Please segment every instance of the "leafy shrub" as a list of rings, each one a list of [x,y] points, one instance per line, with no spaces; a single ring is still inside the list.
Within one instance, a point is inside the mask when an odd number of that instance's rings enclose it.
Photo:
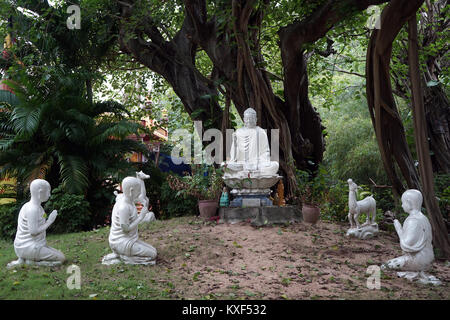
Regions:
[[[6,240],[13,240],[15,237],[17,227],[18,215],[22,204],[18,205],[17,203],[10,203],[6,204],[0,205],[0,237]]]
[[[142,170],[146,174],[151,175],[149,179],[144,180],[146,188],[147,196],[149,198],[149,202],[157,219],[168,219],[174,217],[189,215],[193,215],[197,213],[197,201],[194,197],[180,194],[170,188],[167,178],[170,175],[174,176],[176,174],[170,174],[163,172],[157,167],[155,165],[154,161],[150,161],[138,165],[136,170],[138,171]]]
[[[100,181],[93,181],[90,186],[86,199],[90,205],[90,209],[91,213],[88,229],[106,225],[110,225],[110,218],[112,213],[112,209],[115,202],[115,198],[114,191],[116,190],[116,186],[118,182],[114,180],[106,180]]]
[[[325,194],[324,201],[321,207],[322,216],[325,220],[338,221],[347,221],[348,211],[348,183],[342,180],[338,180],[333,183],[330,186],[327,193]]]
[[[222,169],[216,169],[212,166],[201,165],[192,166],[192,174],[179,178],[173,175],[168,175],[167,180],[172,190],[177,191],[177,195],[192,196],[200,200],[218,200],[222,190],[223,182],[221,178],[222,174]]]
[[[299,188],[299,192],[294,200],[294,204],[311,203],[318,205],[321,210],[321,215],[324,220],[337,221],[343,222],[348,220],[348,197],[349,189],[347,181],[333,178],[324,166],[321,165],[315,176],[307,171],[297,170],[296,177]],[[357,199],[360,200],[370,195],[374,195],[374,197],[377,201],[377,220],[381,219],[383,210],[392,210],[394,205],[391,189],[374,190],[377,192],[371,192],[368,186],[364,185],[359,185],[357,192]],[[365,220],[365,216],[363,213],[360,217],[361,221]]]
[[[448,220],[448,215],[450,211],[450,174],[440,174],[435,176],[435,188],[436,196],[438,197],[440,210],[444,218]]]
[[[353,97],[345,96],[342,101],[342,105],[335,110],[323,112],[328,134],[326,142],[327,146],[324,156],[324,163],[333,178],[345,181],[350,178],[362,184],[370,184],[369,178],[372,178],[376,183],[380,184],[387,183],[387,177],[385,173],[372,123],[368,112],[368,108],[355,101]]]
[[[197,214],[198,210],[198,206],[197,204],[198,200],[194,197],[186,194],[179,194],[171,188],[168,181],[165,181],[161,187],[161,209],[160,214],[162,219],[166,219],[174,217]]]
[[[89,203],[85,200],[83,195],[79,195],[66,193],[62,190],[62,187],[58,187],[53,190],[49,201],[45,204],[44,209],[47,215],[51,213],[51,211],[56,210],[58,211],[58,215],[55,221],[49,230],[53,233],[68,233],[88,230],[91,226],[91,214],[89,209],[90,207]]]

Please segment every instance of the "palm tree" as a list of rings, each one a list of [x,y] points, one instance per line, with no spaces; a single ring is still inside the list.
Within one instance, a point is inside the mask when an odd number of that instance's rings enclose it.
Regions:
[[[123,106],[113,101],[90,103],[88,97],[85,96],[83,76],[73,73],[63,73],[50,76],[43,85],[32,83],[32,78],[25,74],[14,82],[6,82],[14,91],[19,101],[18,105],[14,106],[3,104],[4,112],[0,119],[0,177],[13,176],[25,184],[36,178],[46,178],[53,185],[62,183],[65,190],[71,193],[86,194],[92,183],[108,179],[117,180],[133,169],[123,156],[131,152],[149,152],[143,144],[126,137],[146,129],[139,124],[125,118],[127,112]]]

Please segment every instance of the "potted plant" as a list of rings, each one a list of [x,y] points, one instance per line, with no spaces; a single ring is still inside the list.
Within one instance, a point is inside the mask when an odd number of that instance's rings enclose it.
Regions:
[[[198,201],[198,206],[201,218],[209,218],[216,216],[219,200],[222,190],[223,184],[220,173],[213,167],[207,167],[203,165],[198,165],[196,166],[192,166],[192,174],[180,178],[170,175],[168,178],[169,186],[174,190],[178,191],[176,195],[186,195],[194,196]]]
[[[303,190],[301,190],[300,198],[302,205],[302,209],[303,221],[314,224],[319,220],[320,214],[320,201],[318,196],[314,194],[313,189],[310,185],[306,185]]]
[[[326,183],[324,175],[320,169],[318,174],[313,178],[311,173],[304,171],[298,170],[296,175],[297,181],[299,188],[298,195],[298,199],[301,203],[303,219],[306,222],[314,224],[319,220],[320,214],[320,205],[323,198],[324,191],[326,187]]]

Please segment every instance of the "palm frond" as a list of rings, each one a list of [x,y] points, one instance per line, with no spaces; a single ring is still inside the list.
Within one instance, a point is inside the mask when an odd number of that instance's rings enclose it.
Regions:
[[[139,130],[143,127],[139,124],[128,120],[122,119],[121,121],[108,123],[104,122],[99,124],[97,129],[99,134],[92,138],[91,143],[92,145],[104,143],[107,140],[112,138],[123,139],[127,137],[132,134],[138,134]]]
[[[72,193],[83,193],[87,189],[89,185],[89,181],[88,176],[89,172],[88,167],[85,162],[81,157],[72,155],[68,155],[62,154],[58,152],[58,163],[60,167],[60,171],[62,183],[65,190]]]
[[[41,110],[39,107],[29,108],[31,107],[16,107],[13,111],[11,120],[13,124],[14,128],[17,133],[22,139],[26,139],[33,135],[37,131],[39,127],[40,122]]]

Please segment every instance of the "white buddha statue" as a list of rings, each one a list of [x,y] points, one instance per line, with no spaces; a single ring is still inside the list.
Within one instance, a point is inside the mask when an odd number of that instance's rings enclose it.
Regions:
[[[30,185],[31,198],[29,202],[25,203],[22,207],[19,213],[17,230],[14,245],[14,249],[16,254],[19,259],[8,264],[7,267],[10,268],[23,264],[50,266],[61,265],[65,260],[64,254],[58,250],[47,246],[46,239],[46,231],[53,223],[57,216],[57,211],[53,210],[46,221],[44,217],[44,210],[41,205],[41,203],[49,200],[51,188],[47,181],[40,179],[35,179]]]
[[[256,111],[249,107],[244,113],[244,127],[238,129],[233,134],[230,155],[230,160],[226,162],[226,171],[225,176],[247,177],[249,173],[253,173],[252,176],[276,176],[279,166],[278,162],[270,160],[270,149],[267,135],[265,130],[256,125],[257,121]]]
[[[415,189],[411,189],[404,192],[402,196],[402,208],[410,215],[405,219],[403,227],[398,220],[394,220],[394,225],[400,241],[400,245],[404,255],[390,260],[382,266],[382,269],[392,269],[401,270],[404,272],[397,272],[398,276],[412,280],[418,278],[420,282],[425,283],[441,284],[438,279],[430,275],[427,275],[423,272],[430,268],[434,259],[434,255],[432,243],[432,229],[428,218],[422,214],[421,209],[423,198],[421,192]]]
[[[143,222],[149,210],[145,205],[138,216],[135,202],[139,197],[141,193],[141,188],[139,179],[132,177],[126,177],[122,182],[122,186],[123,192],[122,196],[116,198],[116,202],[112,210],[111,223],[111,227],[109,237],[109,244],[113,252],[104,257],[102,263],[108,265],[123,262],[127,264],[155,264],[157,253],[156,249],[150,245],[138,239],[138,225]]]

